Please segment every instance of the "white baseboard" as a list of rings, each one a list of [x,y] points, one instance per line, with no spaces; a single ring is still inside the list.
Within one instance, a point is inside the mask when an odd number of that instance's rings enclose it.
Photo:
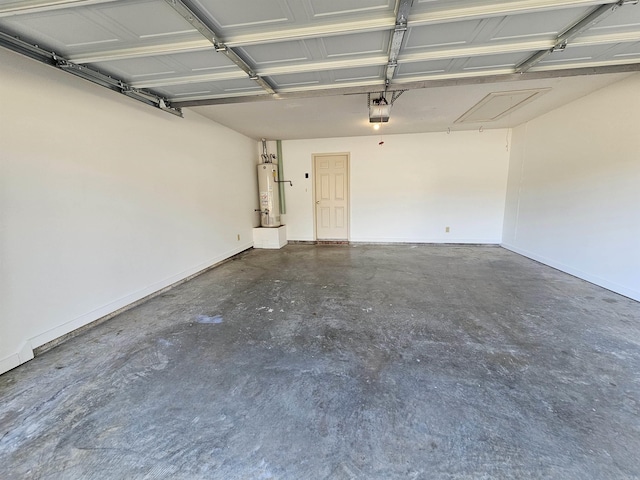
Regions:
[[[19,351],[5,358],[0,360],[0,374],[4,373],[34,358],[33,348],[29,342],[24,342]]]
[[[500,245],[501,241],[501,238],[457,238],[453,237],[444,239],[440,237],[436,238],[404,238],[382,237],[356,237],[348,239],[352,242],[357,243],[395,243],[404,244],[408,243],[415,244],[470,244],[493,245]]]
[[[0,360],[0,374],[10,370],[34,358],[33,350],[57,339],[93,322],[122,312],[146,300],[150,297],[169,289],[207,270],[225,260],[248,249],[252,248],[253,244],[249,242],[226,252],[198,265],[148,286],[71,320],[39,334],[26,341],[17,352]]]
[[[640,291],[634,290],[610,281],[555,260],[508,244],[502,244],[501,246],[506,249],[514,252],[574,276],[599,286],[640,302]]]

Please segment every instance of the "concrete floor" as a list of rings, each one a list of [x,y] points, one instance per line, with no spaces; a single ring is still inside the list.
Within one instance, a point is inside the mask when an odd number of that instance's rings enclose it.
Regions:
[[[531,479],[640,479],[640,304],[497,247],[433,246],[321,246],[291,245],[279,251],[252,251],[75,338],[0,377],[0,479],[11,479]]]

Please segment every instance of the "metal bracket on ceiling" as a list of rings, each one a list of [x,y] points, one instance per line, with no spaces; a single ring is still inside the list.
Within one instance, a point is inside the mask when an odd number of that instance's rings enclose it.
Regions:
[[[215,51],[223,54],[237,66],[247,74],[249,78],[254,81],[259,85],[269,94],[276,94],[275,90],[265,79],[261,77],[239,56],[229,47],[224,44],[220,39],[218,34],[210,27],[186,4],[181,0],[164,0],[202,35],[213,44]]]
[[[390,41],[388,62],[386,67],[385,78],[385,84],[388,85],[391,81],[395,74],[398,64],[397,60],[402,47],[402,43],[407,30],[408,16],[414,0],[398,0],[398,3],[396,15],[396,21],[393,33]]]
[[[392,106],[394,103],[406,90],[399,90],[391,91],[392,95],[390,102],[386,98],[387,91],[385,88],[385,91],[381,92],[379,97],[374,99],[374,103],[378,103],[382,100],[384,103]],[[371,92],[367,92],[367,107],[371,107],[372,102],[371,97]]]
[[[555,38],[554,45],[549,49],[537,52],[522,62],[515,66],[515,73],[523,73],[536,65],[549,55],[555,52],[559,52],[564,51],[568,44],[578,36],[594,26],[616,11],[619,7],[627,5],[637,5],[640,0],[620,0],[614,3],[603,4],[593,10]]]
[[[171,106],[169,100],[149,91],[132,87],[121,80],[105,74],[86,66],[74,63],[52,52],[46,50],[0,31],[0,46],[36,60],[92,82],[169,113],[182,117],[182,108]]]

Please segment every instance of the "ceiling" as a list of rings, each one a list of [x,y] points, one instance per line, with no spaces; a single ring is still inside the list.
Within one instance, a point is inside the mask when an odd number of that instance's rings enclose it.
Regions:
[[[514,126],[640,70],[640,9],[637,0],[604,1],[576,0],[29,0],[5,0],[0,3],[0,44],[174,114],[187,107],[254,138],[304,138],[374,134],[368,121],[368,106],[371,98],[399,96],[392,107],[390,121],[381,128],[385,134]],[[497,119],[463,122],[458,119],[491,92],[536,90],[540,93]]]
[[[612,74],[569,77],[460,86],[450,86],[408,90],[393,105],[389,122],[381,124],[380,130],[374,130],[368,119],[367,94],[360,94],[294,99],[285,99],[275,102],[256,102],[195,107],[191,108],[204,116],[253,138],[279,139],[283,140],[411,133],[438,132],[504,128],[516,126],[625,77],[630,74]],[[466,123],[454,123],[458,118],[489,93],[500,91],[519,91],[532,88],[548,88],[540,97],[497,120]]]

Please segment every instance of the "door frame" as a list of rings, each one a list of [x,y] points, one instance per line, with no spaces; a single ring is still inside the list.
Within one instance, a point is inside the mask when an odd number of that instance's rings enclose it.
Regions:
[[[346,197],[348,218],[347,227],[347,236],[346,241],[350,241],[351,211],[351,203],[350,199],[351,195],[350,152],[325,152],[321,153],[312,153],[312,169],[313,173],[312,192],[312,196],[311,200],[313,213],[313,237],[317,243],[318,239],[317,234],[317,219],[316,196],[316,171],[317,157],[340,155],[346,156],[347,193],[347,199]]]

